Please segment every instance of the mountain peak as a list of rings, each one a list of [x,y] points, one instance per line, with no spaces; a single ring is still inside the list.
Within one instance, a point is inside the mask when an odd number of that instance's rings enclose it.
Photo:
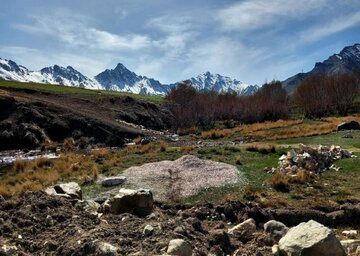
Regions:
[[[293,92],[299,84],[307,78],[313,75],[319,74],[326,75],[332,75],[340,73],[350,73],[354,71],[360,71],[360,44],[356,43],[355,45],[349,46],[344,47],[340,52],[341,53],[331,55],[329,58],[322,62],[317,62],[312,70],[306,73],[300,73],[296,75],[289,78],[282,82],[284,88],[289,92]]]

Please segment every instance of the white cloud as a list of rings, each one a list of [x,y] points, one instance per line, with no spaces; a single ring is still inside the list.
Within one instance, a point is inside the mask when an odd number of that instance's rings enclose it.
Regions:
[[[56,64],[63,66],[71,66],[85,75],[89,77],[92,77],[104,70],[106,68],[108,68],[109,63],[106,61],[102,61],[93,57],[89,56],[83,56],[79,54],[68,53],[64,52],[44,52],[40,50],[26,47],[0,46],[0,56],[10,59],[16,62],[17,64],[22,65],[32,70],[39,70],[42,68]],[[104,57],[103,57],[102,60],[109,59]]]
[[[322,39],[333,34],[337,33],[355,26],[360,26],[360,10],[350,15],[348,15],[337,17],[323,24],[320,24],[305,30],[301,32],[299,36],[300,42],[305,43],[317,41]]]
[[[42,34],[50,36],[58,40],[71,46],[105,50],[136,50],[148,47],[151,42],[146,35],[132,34],[119,35],[108,32],[109,31],[102,30],[90,25],[90,19],[84,16],[74,14],[69,12],[63,13],[56,12],[51,15],[40,15],[32,16],[34,23],[33,25],[23,24],[14,24],[13,26],[17,29],[30,33],[37,34]]]
[[[188,66],[184,69],[183,73],[185,77],[189,77],[201,72],[208,71],[234,77],[243,80],[243,78],[246,74],[249,67],[254,67],[258,63],[267,58],[268,58],[268,54],[264,49],[245,46],[238,41],[225,37],[215,39],[204,43],[200,43],[190,51],[187,57],[188,61]]]
[[[264,28],[265,27],[270,27],[276,24],[278,24],[285,19],[301,19],[307,16],[313,15],[315,11],[323,10],[329,2],[325,0],[303,0],[299,1],[279,0],[274,0],[270,1],[266,0],[246,0],[241,2],[231,5],[219,11],[216,17],[221,23],[222,29],[227,30],[246,31]]]

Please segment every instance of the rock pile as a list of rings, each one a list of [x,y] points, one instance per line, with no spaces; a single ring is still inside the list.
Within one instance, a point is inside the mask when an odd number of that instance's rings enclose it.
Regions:
[[[333,163],[339,159],[345,158],[356,157],[351,151],[346,150],[334,145],[330,147],[321,145],[317,147],[310,147],[300,143],[300,152],[296,153],[294,149],[290,150],[286,155],[282,155],[279,159],[279,165],[277,169],[273,168],[271,172],[279,171],[283,173],[295,174],[301,169],[312,172],[318,174],[326,170],[331,169],[340,170]]]

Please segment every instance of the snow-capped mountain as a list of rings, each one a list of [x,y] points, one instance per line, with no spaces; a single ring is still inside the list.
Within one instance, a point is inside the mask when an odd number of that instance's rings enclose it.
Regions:
[[[154,79],[145,76],[141,76],[127,69],[123,64],[119,63],[115,68],[110,70],[108,69],[94,77],[102,85],[105,90],[113,90],[138,94],[165,95],[168,90],[168,86],[162,84],[158,81]]]
[[[30,71],[25,67],[17,64],[13,61],[0,58],[0,79],[10,80],[22,82],[32,82],[50,84],[56,84],[91,89],[111,90],[139,94],[164,95],[172,88],[183,81],[172,84],[162,84],[157,80],[144,76],[138,75],[126,68],[123,64],[119,63],[114,69],[107,69],[99,74],[93,79],[88,78],[70,66],[64,67],[56,65],[44,68],[39,71]],[[212,74],[208,71],[195,77],[188,79],[195,88],[199,90],[213,90],[219,92],[235,92],[241,95],[250,95],[256,92],[260,88],[256,85],[248,85],[237,80],[217,74]]]
[[[217,74],[213,74],[209,72],[205,72],[195,77],[191,77],[193,78],[187,79],[191,82],[192,86],[201,91],[205,90],[206,91],[229,92],[235,92],[241,95],[250,95],[255,93],[259,88],[257,85],[249,85],[245,83],[239,81],[235,79]]]
[[[39,71],[30,71],[25,66],[17,65],[14,61],[2,59],[0,57],[0,78],[7,80],[10,80],[22,82],[33,82],[38,83],[57,84],[77,87],[91,89],[101,89],[102,87],[98,82],[91,79],[83,75],[79,72],[70,66],[66,67],[67,68],[56,65],[49,67],[44,68]]]
[[[293,92],[299,84],[307,78],[313,75],[317,74],[332,75],[340,73],[350,73],[354,71],[360,71],[360,44],[356,44],[354,45],[345,47],[339,54],[335,54],[331,56],[325,61],[316,63],[314,68],[310,72],[304,73],[300,73],[296,75],[289,78],[282,82],[283,87],[289,92]]]

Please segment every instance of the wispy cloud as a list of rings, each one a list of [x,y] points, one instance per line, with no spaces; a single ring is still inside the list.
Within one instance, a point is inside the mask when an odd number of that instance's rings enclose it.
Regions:
[[[60,42],[68,44],[69,46],[82,47],[105,50],[135,50],[147,47],[150,43],[150,39],[146,35],[132,34],[126,34],[122,35],[111,33],[107,31],[99,29],[91,25],[87,17],[75,14],[69,11],[65,12],[56,12],[50,15],[32,15],[31,17],[34,23],[30,25],[26,24],[14,24],[13,27],[26,32],[36,34],[44,34],[52,37],[60,41]]]
[[[222,28],[225,30],[246,31],[260,29],[266,27],[270,27],[275,24],[279,24],[286,19],[300,19],[314,14],[314,12],[326,7],[327,0],[305,0],[299,1],[277,0],[267,1],[269,0],[245,0],[222,9],[218,13],[216,17],[221,23]]]
[[[333,18],[332,20],[309,28],[301,32],[299,36],[300,39],[299,42],[305,43],[318,41],[326,37],[331,35],[353,27],[360,25],[360,10],[349,15],[342,16]]]

